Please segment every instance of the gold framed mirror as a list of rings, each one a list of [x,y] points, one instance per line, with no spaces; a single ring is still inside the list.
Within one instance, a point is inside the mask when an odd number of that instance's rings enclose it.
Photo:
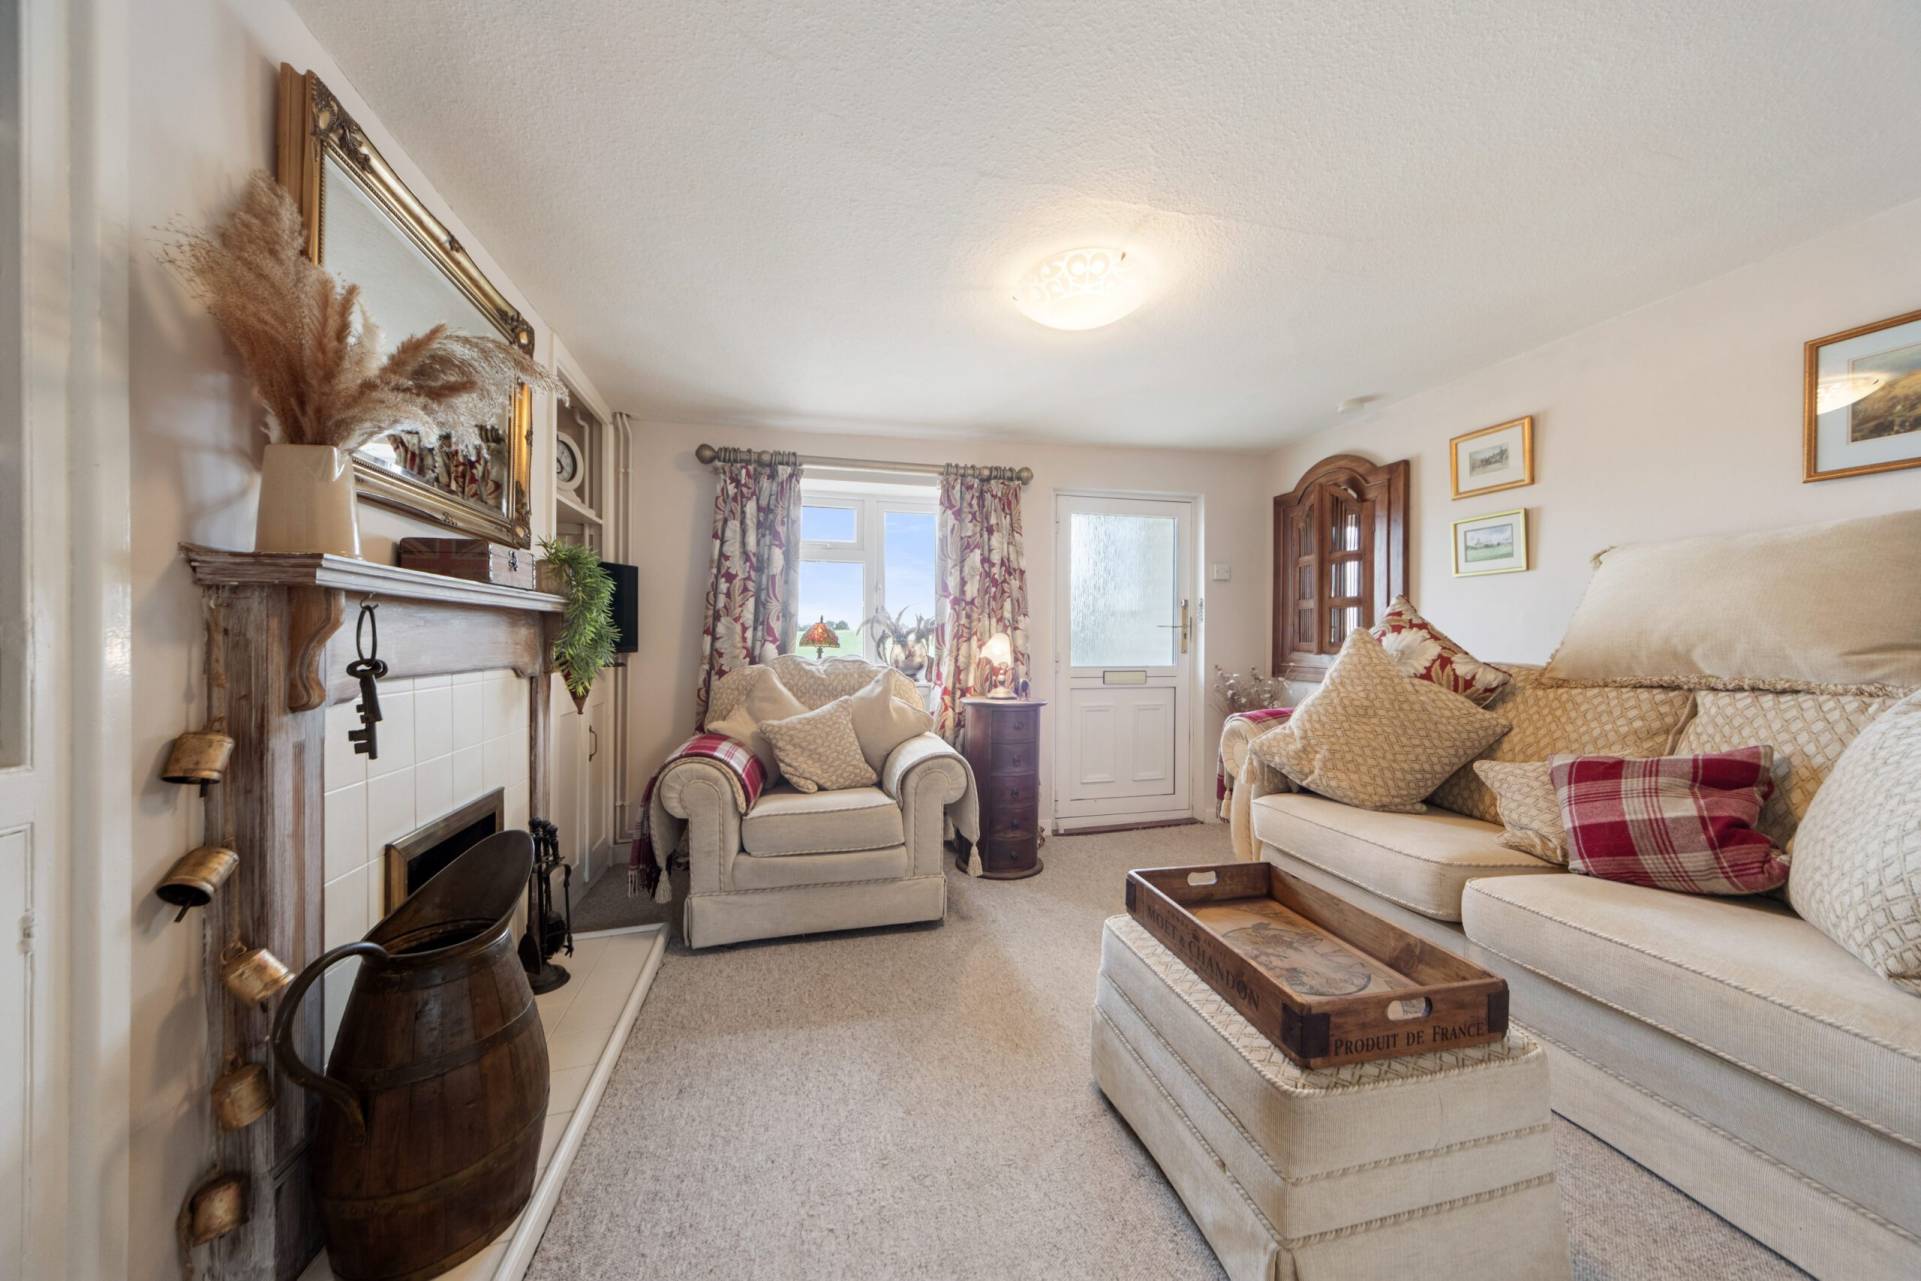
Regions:
[[[276,174],[301,209],[307,227],[309,257],[347,283],[358,285],[369,313],[394,340],[444,322],[457,333],[498,334],[531,357],[535,346],[532,326],[477,266],[448,229],[405,184],[317,75],[280,65]],[[523,383],[491,423],[477,424],[479,441],[464,446],[445,439],[429,445],[403,428],[381,438],[355,454],[356,486],[360,497],[492,541],[522,548],[531,545],[530,482],[532,391]]]

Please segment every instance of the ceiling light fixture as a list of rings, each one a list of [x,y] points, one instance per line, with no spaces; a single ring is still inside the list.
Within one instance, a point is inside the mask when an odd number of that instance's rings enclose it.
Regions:
[[[1816,411],[1818,415],[1849,406],[1877,391],[1889,381],[1889,375],[1882,373],[1855,373],[1828,376],[1819,380],[1816,392]]]
[[[1074,331],[1092,329],[1116,322],[1135,310],[1143,300],[1139,267],[1124,250],[1111,247],[1083,247],[1057,253],[1039,261],[1021,278],[1014,299],[1019,310],[1031,320],[1051,328]]]

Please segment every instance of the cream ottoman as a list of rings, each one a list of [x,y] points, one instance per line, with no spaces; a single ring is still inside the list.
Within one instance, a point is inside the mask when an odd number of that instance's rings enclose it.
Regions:
[[[1097,1082],[1159,1164],[1234,1281],[1329,1281],[1392,1276],[1566,1278],[1570,1271],[1551,1143],[1547,1062],[1542,1048],[1514,1029],[1504,1043],[1313,1071],[1298,1068],[1131,918],[1122,914],[1105,922],[1093,1023],[1093,1064]]]

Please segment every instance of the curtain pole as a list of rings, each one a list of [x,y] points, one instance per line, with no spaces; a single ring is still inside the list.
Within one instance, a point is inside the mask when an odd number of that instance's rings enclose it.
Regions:
[[[801,465],[858,470],[941,475],[949,465],[897,462],[811,455],[792,455]],[[763,465],[785,460],[785,451],[756,451],[701,443],[695,450],[696,461],[705,466],[720,462],[752,462]],[[1010,468],[959,465],[959,469],[965,474],[981,476],[1002,476],[1016,480],[1024,486],[1032,482],[1034,472],[1030,467]]]

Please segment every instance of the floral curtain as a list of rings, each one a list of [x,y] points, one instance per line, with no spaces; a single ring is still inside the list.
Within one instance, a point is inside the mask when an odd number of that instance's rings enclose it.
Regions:
[[[986,678],[978,652],[994,634],[1005,631],[1013,645],[1012,682],[1026,679],[1029,662],[1027,595],[1021,513],[1021,485],[1010,468],[944,467],[941,482],[936,595],[941,614],[936,682],[940,700],[936,729],[951,742],[957,738],[964,721],[961,699],[974,693]]]
[[[800,467],[797,454],[721,449],[717,461],[718,480],[712,522],[710,571],[697,698],[696,729],[703,725],[712,683],[736,669],[767,661],[791,648],[796,628],[800,538]]]

